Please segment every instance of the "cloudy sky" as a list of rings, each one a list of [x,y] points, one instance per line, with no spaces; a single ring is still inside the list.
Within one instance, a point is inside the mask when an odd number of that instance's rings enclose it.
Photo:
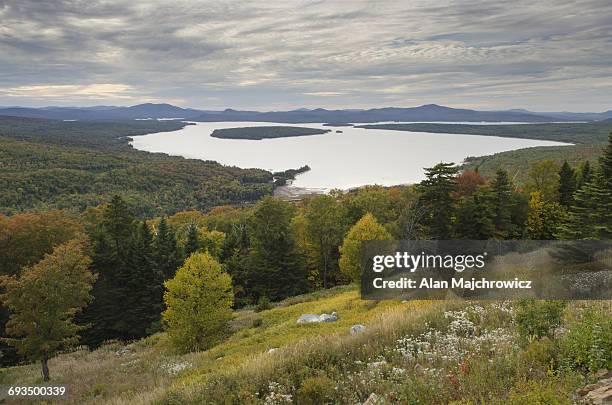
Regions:
[[[485,109],[525,108],[542,111],[600,111],[612,109],[612,2],[608,0],[563,1],[555,0],[489,2],[477,1],[408,0],[398,1],[233,1],[33,0],[0,0],[0,105],[128,105],[144,102],[167,102],[183,106],[207,109],[225,108],[274,110],[304,107],[355,108],[390,106],[412,106],[430,103]]]

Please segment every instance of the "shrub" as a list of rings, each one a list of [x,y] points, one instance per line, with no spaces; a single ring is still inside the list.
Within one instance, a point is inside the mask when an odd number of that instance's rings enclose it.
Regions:
[[[524,300],[517,303],[515,311],[515,321],[517,325],[519,333],[525,342],[537,338],[548,337],[552,338],[555,330],[561,323],[563,313],[566,303],[562,301],[552,301]]]
[[[263,296],[259,298],[259,299],[255,309],[255,312],[260,312],[266,310],[268,310],[272,308],[272,306],[268,297],[264,296]]]
[[[582,319],[577,321],[571,325],[569,330],[560,342],[561,358],[561,366],[566,369],[579,369],[594,372],[602,368],[612,368],[612,318],[601,310],[593,308],[587,308],[584,313]]]
[[[252,325],[255,329],[256,328],[260,327],[263,323],[263,319],[261,318],[256,318],[254,319],[253,320]]]
[[[297,393],[297,403],[307,405],[320,405],[328,403],[332,401],[334,394],[334,388],[335,384],[331,379],[326,376],[306,377]]]

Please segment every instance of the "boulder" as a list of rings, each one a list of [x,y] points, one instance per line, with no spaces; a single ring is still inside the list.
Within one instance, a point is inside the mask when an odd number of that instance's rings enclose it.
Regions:
[[[303,314],[298,318],[297,322],[298,324],[305,323],[316,323],[320,322],[320,320],[319,315],[313,314]]]
[[[375,405],[379,403],[379,397],[377,394],[373,393],[371,393],[369,397],[367,399],[363,404],[364,405]]]
[[[319,316],[319,321],[322,322],[333,322],[337,321],[338,317],[336,312],[331,312],[333,313],[329,314],[324,313]]]
[[[351,335],[355,335],[361,333],[365,331],[365,326],[360,324],[355,324],[357,325],[353,325],[350,329],[350,333]]]
[[[297,321],[298,324],[307,323],[333,322],[337,321],[338,317],[335,311],[330,314],[324,313],[320,315],[314,314],[304,314],[299,317]]]
[[[586,404],[599,405],[605,405],[612,404],[612,378],[607,378],[601,380],[594,384],[590,384],[576,391],[581,398],[581,402]]]

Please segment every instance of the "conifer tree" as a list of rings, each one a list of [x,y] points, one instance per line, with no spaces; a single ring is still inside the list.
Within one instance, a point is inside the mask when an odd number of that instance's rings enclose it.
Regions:
[[[305,259],[300,253],[296,245],[291,228],[291,220],[295,213],[295,209],[292,204],[269,196],[258,203],[249,222],[252,249],[249,255],[248,264],[247,287],[256,300],[264,296],[272,300],[278,300],[290,296],[305,292],[307,287],[307,277]]]
[[[483,240],[492,238],[495,234],[496,229],[493,220],[495,215],[494,196],[491,190],[488,186],[480,186],[474,194],[461,198],[457,212],[456,235],[460,238],[464,239]]]
[[[92,265],[93,271],[98,274],[98,279],[94,285],[92,293],[94,300],[78,319],[80,323],[89,324],[90,328],[86,329],[83,335],[84,342],[91,346],[96,346],[108,339],[120,339],[125,340],[133,338],[132,325],[124,315],[131,303],[132,269],[130,262],[134,232],[134,218],[123,199],[118,196],[114,196],[109,204],[105,207],[100,221],[90,235],[93,244]]]
[[[184,250],[184,255],[185,259],[189,258],[193,253],[197,252],[200,248],[200,244],[198,236],[198,230],[197,226],[193,223],[188,226],[187,233],[187,239],[185,243]]]
[[[421,193],[421,201],[428,210],[424,216],[423,222],[428,230],[429,236],[435,239],[450,239],[452,235],[452,223],[455,210],[453,198],[451,194],[455,188],[455,176],[458,170],[453,163],[440,163],[431,168],[426,168],[426,179],[419,184],[418,189]]]
[[[510,235],[512,227],[512,213],[511,209],[512,201],[512,193],[513,193],[507,172],[499,168],[496,173],[496,177],[492,184],[494,197],[493,198],[493,208],[494,212],[493,217],[493,223],[495,227],[495,236],[502,239],[508,238]]]
[[[590,162],[587,160],[581,164],[579,174],[577,181],[577,189],[579,189],[584,185],[591,181],[592,177],[592,172]]]
[[[566,207],[568,207],[572,204],[573,200],[573,195],[576,190],[576,177],[575,172],[569,165],[565,160],[560,169],[559,174],[559,186],[558,190],[559,200],[560,204]]]
[[[174,232],[167,222],[166,218],[162,217],[159,222],[155,239],[154,240],[154,259],[156,264],[164,279],[165,280],[172,278],[180,264],[178,248]]]
[[[154,331],[159,329],[161,313],[163,309],[163,278],[156,266],[153,257],[153,238],[148,224],[144,220],[138,226],[133,239],[130,260],[131,276],[129,281],[130,303],[125,315],[132,325],[131,334],[136,338],[144,337]]]
[[[559,233],[559,237],[563,239],[612,239],[612,134],[610,134],[608,144],[600,160],[599,168],[588,183],[584,184],[574,195],[574,202],[569,211],[567,219]]]

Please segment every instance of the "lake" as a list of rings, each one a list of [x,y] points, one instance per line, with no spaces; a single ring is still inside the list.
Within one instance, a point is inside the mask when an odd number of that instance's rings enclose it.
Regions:
[[[558,142],[473,135],[441,134],[346,127],[327,127],[322,124],[294,124],[255,122],[206,122],[187,126],[179,131],[157,133],[133,137],[133,148],[150,152],[159,152],[191,158],[216,161],[223,164],[247,168],[261,168],[273,171],[279,171],[309,165],[312,170],[298,176],[294,182],[293,186],[313,189],[350,188],[370,184],[391,185],[415,183],[424,179],[423,167],[430,167],[440,162],[462,162],[467,156],[477,156],[530,147],[564,145]],[[268,126],[273,125],[331,129],[332,132],[320,135],[258,140],[241,140],[213,138],[209,135],[216,129],[237,127]]]

